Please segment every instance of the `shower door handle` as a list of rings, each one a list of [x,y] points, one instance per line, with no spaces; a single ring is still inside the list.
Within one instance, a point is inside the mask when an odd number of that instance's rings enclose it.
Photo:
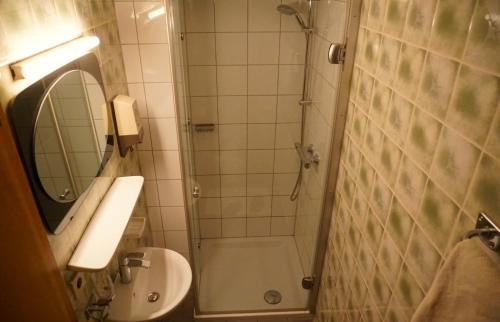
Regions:
[[[200,190],[198,186],[195,186],[193,189],[192,193],[192,197],[195,199],[198,199],[200,196]]]

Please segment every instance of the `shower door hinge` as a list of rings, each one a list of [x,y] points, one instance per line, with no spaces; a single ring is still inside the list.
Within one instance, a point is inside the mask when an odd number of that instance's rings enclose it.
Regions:
[[[311,276],[307,276],[302,279],[302,287],[305,289],[309,290],[313,288],[315,280],[315,278]]]
[[[337,43],[331,43],[328,53],[328,59],[329,63],[334,64],[340,64],[344,63],[346,54],[346,48],[345,44]]]

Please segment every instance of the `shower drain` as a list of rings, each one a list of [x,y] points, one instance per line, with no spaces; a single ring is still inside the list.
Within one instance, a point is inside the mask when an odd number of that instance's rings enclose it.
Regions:
[[[269,304],[273,304],[272,305],[280,303],[282,299],[282,297],[279,291],[275,290],[270,290],[265,292],[264,297],[265,301]]]
[[[157,301],[160,298],[160,294],[157,292],[152,292],[147,295],[147,301],[152,303]]]

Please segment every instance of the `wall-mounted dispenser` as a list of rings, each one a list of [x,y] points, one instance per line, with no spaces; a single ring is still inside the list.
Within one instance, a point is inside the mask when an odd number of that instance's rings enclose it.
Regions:
[[[134,98],[123,95],[118,95],[113,100],[113,111],[117,137],[120,154],[123,158],[129,149],[131,149],[134,144],[141,143],[143,138],[144,132],[142,126],[139,121],[140,119],[138,115],[136,101]]]

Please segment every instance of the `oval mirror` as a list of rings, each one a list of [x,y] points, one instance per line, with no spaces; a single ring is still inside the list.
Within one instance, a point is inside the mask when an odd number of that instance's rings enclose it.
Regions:
[[[86,190],[104,166],[107,160],[108,120],[105,96],[98,82],[90,73],[79,70],[74,70],[64,74],[52,83],[41,101],[39,110],[35,125],[33,141],[33,152],[36,169],[40,182],[46,192],[54,201],[65,203],[74,201]]]

